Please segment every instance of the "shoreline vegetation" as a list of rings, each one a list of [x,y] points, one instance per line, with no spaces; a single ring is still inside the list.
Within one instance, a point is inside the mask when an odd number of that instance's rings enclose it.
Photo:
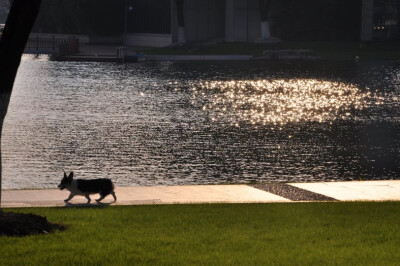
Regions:
[[[399,221],[400,217],[400,202],[318,202],[320,203],[238,204],[151,205],[143,206],[118,206],[87,208],[28,208],[6,210],[21,213],[31,212],[45,217],[53,223],[63,223],[68,229],[49,234],[24,237],[0,237],[1,250],[0,265],[46,264],[69,265],[75,264],[92,265],[112,264],[117,265],[139,264],[164,265],[233,265],[361,265],[395,265],[400,259],[400,254],[396,250],[400,243]]]
[[[379,41],[375,42],[364,43],[358,42],[285,42],[265,44],[261,43],[220,43],[204,45],[189,44],[182,46],[146,49],[137,51],[149,55],[250,55],[255,58],[263,56],[267,51],[288,50],[312,50],[318,58],[322,60],[350,60],[354,61],[357,56],[359,61],[370,60],[400,60],[400,41]]]

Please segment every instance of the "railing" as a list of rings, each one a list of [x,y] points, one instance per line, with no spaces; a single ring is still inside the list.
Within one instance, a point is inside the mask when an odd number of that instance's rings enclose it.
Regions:
[[[75,38],[71,38],[67,40],[65,40],[59,43],[59,47],[58,56],[60,57],[69,55],[79,53],[79,39]]]
[[[36,54],[55,54],[62,57],[63,56],[79,53],[79,39],[75,38],[63,39],[58,39],[53,36],[52,38],[41,38],[37,37],[31,38],[28,41],[25,48],[25,53]]]
[[[53,35],[53,38],[40,38],[38,37],[29,39],[26,45],[25,49],[36,50],[56,50],[56,49],[63,40],[57,40]]]

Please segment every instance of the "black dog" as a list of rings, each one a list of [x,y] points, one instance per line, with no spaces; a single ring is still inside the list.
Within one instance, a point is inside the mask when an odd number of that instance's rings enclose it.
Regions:
[[[91,200],[89,196],[91,194],[95,194],[100,193],[100,198],[95,201],[99,202],[104,199],[107,195],[111,194],[114,199],[114,203],[117,199],[114,190],[114,185],[111,180],[106,178],[100,179],[87,180],[81,179],[73,180],[73,171],[67,176],[64,171],[64,176],[59,185],[60,190],[67,189],[70,193],[69,197],[63,201],[67,202],[72,199],[76,195],[80,195],[85,196],[89,204]]]

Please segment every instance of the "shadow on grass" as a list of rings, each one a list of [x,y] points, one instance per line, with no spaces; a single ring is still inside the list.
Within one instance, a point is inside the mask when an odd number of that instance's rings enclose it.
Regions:
[[[54,231],[63,231],[67,229],[66,225],[49,222],[45,216],[40,216],[35,214],[27,213],[1,212],[0,213],[0,236],[13,236],[22,237],[37,234],[48,234]]]
[[[64,207],[69,208],[69,207],[80,208],[104,208],[110,206],[110,205],[115,202],[105,203],[98,202],[94,203],[73,203],[67,202]]]

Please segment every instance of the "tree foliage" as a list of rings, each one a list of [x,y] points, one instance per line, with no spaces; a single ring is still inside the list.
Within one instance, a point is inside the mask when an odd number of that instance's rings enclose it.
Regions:
[[[76,34],[93,35],[114,35],[123,33],[124,25],[124,12],[125,0],[43,0],[43,4],[34,28],[34,32],[45,33]]]
[[[272,35],[280,38],[283,40],[295,40],[308,41],[317,40],[321,41],[338,40],[359,40],[361,23],[361,0],[354,0],[350,1],[344,0],[304,0],[300,1],[290,0],[281,0],[277,1],[272,1],[269,15],[272,27],[271,26]]]

